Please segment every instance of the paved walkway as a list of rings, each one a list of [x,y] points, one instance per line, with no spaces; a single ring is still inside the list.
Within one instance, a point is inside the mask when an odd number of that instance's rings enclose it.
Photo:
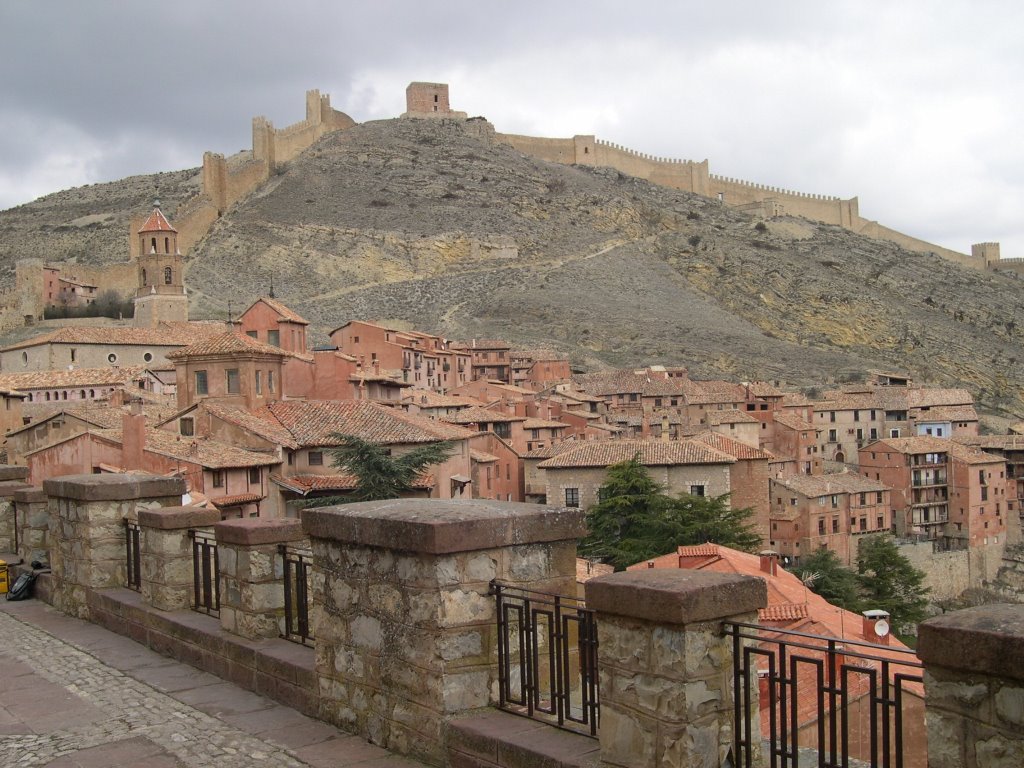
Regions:
[[[39,766],[91,768],[144,765],[148,768],[287,766],[382,768],[417,768],[420,764],[395,756],[360,739],[213,676],[150,651],[139,644],[94,625],[65,616],[39,601],[9,602],[0,599],[0,766]]]

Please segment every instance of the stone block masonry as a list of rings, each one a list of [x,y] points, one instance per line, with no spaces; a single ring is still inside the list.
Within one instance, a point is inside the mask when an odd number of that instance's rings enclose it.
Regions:
[[[188,609],[193,591],[193,557],[189,529],[212,531],[212,526],[221,519],[219,510],[169,506],[138,511],[138,522],[140,527],[141,575],[140,591],[145,601],[157,609],[169,611]]]
[[[274,520],[239,519],[218,522],[214,528],[218,549],[220,588],[220,620],[224,629],[246,638],[277,637],[283,634],[285,600],[283,559],[277,548],[281,544],[302,542],[304,537],[299,520],[290,519]]]
[[[50,497],[49,504],[53,593],[53,605],[67,614],[88,619],[89,613],[87,598],[90,590],[125,586],[126,580],[125,519],[137,520],[139,509],[180,505],[185,486],[184,479],[145,475],[74,475],[46,480],[42,489]]]
[[[714,768],[726,764],[734,742],[732,640],[722,632],[722,621],[757,622],[757,610],[767,604],[767,585],[762,579],[737,575],[673,570],[621,572],[586,582],[586,605],[596,612],[599,631],[598,665],[602,700],[600,737],[602,766],[643,767]],[[747,724],[746,733],[759,733],[759,723]]]
[[[41,488],[27,487],[15,492],[13,499],[15,522],[17,533],[17,555],[26,563],[34,562],[49,563],[50,557],[49,517],[48,498]]]
[[[387,748],[438,765],[444,762],[445,724],[455,716],[496,702],[497,661],[495,604],[488,587],[494,578],[519,587],[563,594],[574,592],[576,539],[585,533],[583,511],[504,502],[401,499],[302,511],[302,523],[311,540],[315,566],[324,579],[314,585],[316,653],[322,718]]]
[[[931,768],[1020,768],[1024,763],[1024,606],[1003,604],[976,607],[936,617],[919,625],[918,654],[925,666],[926,720],[928,731],[928,763]]]

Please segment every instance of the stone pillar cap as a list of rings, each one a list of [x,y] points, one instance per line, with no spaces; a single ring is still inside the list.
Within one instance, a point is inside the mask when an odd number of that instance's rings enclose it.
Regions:
[[[14,497],[15,502],[26,503],[37,503],[48,501],[48,496],[41,487],[28,486],[14,492]]]
[[[1024,669],[1019,662],[1024,656],[1024,604],[993,604],[964,609],[932,618],[918,625],[917,654],[926,667],[935,666],[957,671],[980,673],[1024,681]]]
[[[184,478],[141,474],[83,474],[65,476],[44,480],[43,488],[47,495],[84,501],[123,500],[175,496],[181,496],[186,490]]]
[[[197,507],[176,507],[163,507],[138,511],[139,526],[163,530],[169,530],[184,529],[196,527],[209,527],[220,521],[220,510]]]
[[[28,467],[13,465],[0,465],[0,481],[19,480],[23,480],[27,479],[29,472]]]
[[[215,524],[214,531],[217,542],[242,546],[251,546],[282,543],[300,540],[305,537],[300,521],[296,519],[246,519],[224,520]]]
[[[764,579],[751,576],[682,569],[647,569],[643,570],[619,572],[590,579],[585,584],[586,603],[588,608],[604,613],[668,624],[687,624],[721,619],[755,611],[767,605],[767,585]]]
[[[574,539],[586,534],[584,511],[580,509],[488,500],[393,499],[302,510],[302,526],[310,536],[334,540],[342,543],[432,554],[443,554]]]
[[[33,487],[26,483],[15,480],[0,480],[0,497],[5,497],[10,498],[15,496],[19,492],[27,489],[31,489]]]

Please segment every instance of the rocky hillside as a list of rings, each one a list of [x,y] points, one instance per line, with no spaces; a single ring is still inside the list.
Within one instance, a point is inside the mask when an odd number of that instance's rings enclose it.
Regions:
[[[1012,277],[977,272],[832,227],[791,218],[760,222],[705,198],[662,188],[607,170],[550,165],[493,142],[483,121],[392,120],[364,124],[326,137],[274,176],[260,192],[228,212],[189,257],[188,280],[197,316],[224,315],[229,299],[237,309],[273,284],[277,295],[308,318],[321,334],[352,318],[377,318],[459,337],[505,337],[517,343],[556,346],[586,367],[658,362],[687,364],[696,375],[781,379],[797,385],[840,380],[868,368],[907,370],[922,381],[967,385],[991,407],[1023,413],[1024,321],[1019,320],[1021,284]],[[48,257],[57,258],[67,239],[53,239],[84,216],[124,218],[134,205],[146,209],[156,176],[60,193],[0,215],[3,260],[29,248],[51,248]],[[124,259],[124,225],[109,234],[123,249],[95,248],[80,259]],[[167,197],[174,177],[180,191],[194,183],[194,171],[160,175],[161,194]],[[104,188],[110,198],[86,197]]]

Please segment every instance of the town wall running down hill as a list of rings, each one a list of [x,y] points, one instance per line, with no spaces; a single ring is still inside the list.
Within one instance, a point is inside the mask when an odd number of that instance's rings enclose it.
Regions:
[[[708,160],[699,161],[652,156],[587,135],[564,138],[548,138],[499,133],[483,118],[471,118],[450,108],[447,84],[413,82],[407,90],[407,111],[401,118],[461,120],[479,138],[509,146],[526,155],[553,163],[607,168],[666,187],[716,199],[725,205],[762,218],[795,216],[840,227],[917,252],[932,253],[964,267],[1024,273],[1024,259],[1000,259],[998,243],[977,243],[967,255],[915,238],[859,216],[858,197],[846,199],[822,194],[810,194],[711,174]],[[289,162],[327,134],[352,128],[356,123],[350,116],[331,107],[329,96],[312,89],[306,93],[306,119],[279,129],[261,115],[252,119],[252,148],[229,156],[207,151],[203,157],[200,192],[182,202],[174,213],[180,249],[187,256],[225,212],[260,189]],[[8,328],[41,316],[45,307],[42,262],[36,258],[18,261],[16,287],[0,295],[0,327]],[[91,270],[77,265],[68,268],[83,272],[102,289],[134,285],[138,240],[130,235],[128,261]],[[142,213],[130,221],[132,236],[144,219]]]

